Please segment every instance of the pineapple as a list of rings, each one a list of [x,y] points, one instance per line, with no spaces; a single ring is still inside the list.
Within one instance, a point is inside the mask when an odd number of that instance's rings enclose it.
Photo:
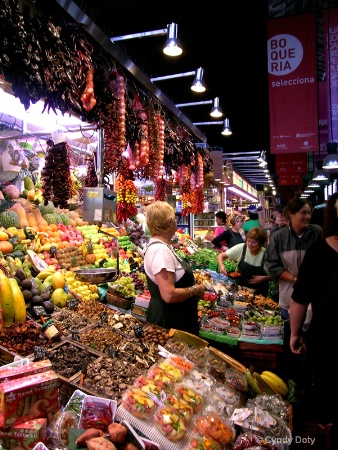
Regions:
[[[70,264],[72,269],[74,269],[78,267],[78,258],[76,256],[72,256],[70,259]]]
[[[92,242],[90,240],[86,245],[86,263],[89,264],[95,264],[96,258],[93,252],[94,247]]]

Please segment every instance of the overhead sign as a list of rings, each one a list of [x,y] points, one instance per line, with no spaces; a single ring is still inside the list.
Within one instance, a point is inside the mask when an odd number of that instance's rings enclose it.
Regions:
[[[270,123],[270,154],[302,153],[318,151],[318,97],[316,75],[316,20],[315,13],[272,20],[268,20],[268,68]]]

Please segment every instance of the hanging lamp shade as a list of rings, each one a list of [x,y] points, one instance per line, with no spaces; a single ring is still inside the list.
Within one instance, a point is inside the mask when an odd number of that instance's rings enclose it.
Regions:
[[[329,178],[328,174],[322,169],[322,162],[318,161],[316,167],[316,169],[313,175],[312,179],[313,181],[322,182],[327,182]]]
[[[166,41],[165,46],[163,50],[164,53],[169,56],[177,56],[181,55],[183,51],[182,46],[178,38],[178,25],[174,23],[172,23],[168,25],[168,37]]]
[[[338,160],[337,149],[338,145],[336,142],[332,142],[327,144],[327,150],[328,154],[324,159],[322,167],[323,169],[328,171],[332,173],[334,173],[338,172]]]
[[[195,78],[192,84],[191,89],[195,92],[204,92],[206,89],[203,81],[204,69],[200,67],[200,68],[197,69],[195,73]]]

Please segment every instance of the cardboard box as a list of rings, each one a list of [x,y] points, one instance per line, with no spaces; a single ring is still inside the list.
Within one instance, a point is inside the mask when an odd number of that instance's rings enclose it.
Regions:
[[[40,442],[43,443],[47,443],[47,419],[43,418],[32,420],[15,425],[6,431],[7,430],[0,430],[0,443],[3,448],[22,448],[26,450],[31,450],[33,446]]]
[[[47,360],[42,360],[34,362],[31,361],[27,364],[16,367],[7,367],[9,368],[3,367],[0,371],[0,383],[6,382],[8,381],[26,376],[32,375],[46,371],[52,370],[52,365],[50,359],[45,359]]]
[[[57,374],[52,370],[0,383],[0,427],[6,429],[20,423],[39,418],[49,418],[53,414],[60,409],[59,394],[59,382]]]

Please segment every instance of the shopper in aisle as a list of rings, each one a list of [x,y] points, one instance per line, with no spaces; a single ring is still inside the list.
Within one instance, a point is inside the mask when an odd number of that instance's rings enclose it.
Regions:
[[[331,347],[336,340],[336,333],[338,306],[337,300],[338,284],[338,192],[329,197],[324,213],[323,224],[325,238],[317,241],[311,245],[305,255],[298,274],[297,281],[294,285],[290,307],[290,350],[297,355],[308,354],[312,364],[313,372],[312,387],[305,390],[305,398],[304,413],[310,413],[309,421],[320,424],[319,430],[330,432],[332,440],[331,449],[337,448],[337,409],[335,404],[332,400],[332,386],[327,377],[329,373],[334,373],[334,360]],[[303,325],[309,303],[311,304],[313,313],[310,329],[304,333]]]
[[[171,240],[176,231],[176,221],[174,209],[166,202],[156,201],[146,207],[145,213],[147,225],[151,235],[144,257],[144,266],[147,279],[147,285],[150,292],[151,298],[147,315],[147,321],[168,329],[173,328],[185,331],[198,335],[198,313],[197,304],[199,298],[203,298],[204,292],[203,285],[195,284],[194,274],[190,265],[179,258],[171,248]]]
[[[266,270],[264,262],[264,256],[265,250],[264,245],[267,238],[266,232],[260,227],[254,227],[248,231],[246,242],[238,244],[226,251],[219,254],[218,257],[218,264],[220,268],[220,272],[226,275],[228,274],[223,264],[224,259],[228,258],[238,262],[238,271],[241,275],[237,281],[239,285],[248,287],[257,290],[257,293],[267,297],[269,286],[269,282],[272,278]]]
[[[216,225],[217,225],[215,229],[213,239],[217,238],[217,237],[225,231],[228,230],[227,221],[227,216],[225,212],[220,210],[215,215]],[[220,248],[227,245],[226,241],[218,241],[222,243]]]
[[[225,231],[224,231],[212,240],[211,242],[216,248],[216,249],[225,251],[225,250],[230,248],[239,243],[244,243],[244,240],[240,231],[242,228],[243,223],[243,219],[241,215],[235,215],[230,220],[230,224],[233,226]]]
[[[248,209],[248,215],[249,219],[245,221],[244,220],[243,227],[242,227],[245,233],[247,234],[250,229],[256,227],[261,227],[260,223],[258,219],[258,213],[259,209],[254,205],[250,205]]]
[[[278,230],[272,234],[266,249],[265,260],[268,271],[276,282],[278,279],[279,289],[279,304],[281,308],[284,320],[289,320],[289,309],[294,283],[296,282],[300,265],[304,257],[305,253],[311,244],[323,237],[323,231],[321,227],[310,222],[313,209],[311,204],[307,199],[301,198],[293,198],[287,204],[284,210],[284,214],[289,221],[289,225]]]

